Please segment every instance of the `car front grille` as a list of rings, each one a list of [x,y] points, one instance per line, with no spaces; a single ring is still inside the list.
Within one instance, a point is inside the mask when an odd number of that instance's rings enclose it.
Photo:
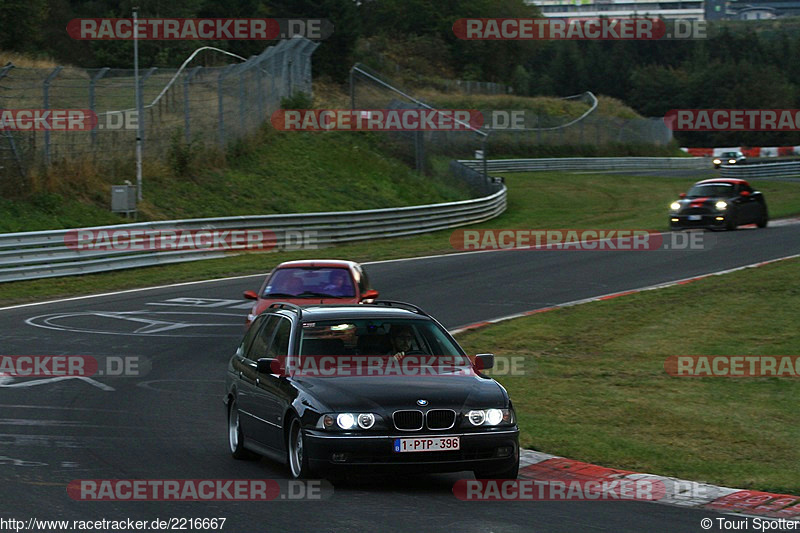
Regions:
[[[452,428],[455,424],[456,415],[455,411],[448,409],[434,409],[436,410],[431,410],[426,413],[426,424],[429,430],[443,430]]]
[[[404,431],[412,431],[421,430],[423,427],[423,413],[418,410],[398,410],[393,413],[393,419],[396,429]]]
[[[704,215],[711,214],[712,210],[707,207],[691,207],[684,210],[680,213],[686,215],[699,214]]]
[[[393,419],[395,427],[399,430],[406,431],[418,431],[424,428],[432,430],[446,430],[451,428],[455,425],[456,419],[456,411],[449,409],[432,409],[423,414],[423,412],[418,410],[398,410],[393,413]]]

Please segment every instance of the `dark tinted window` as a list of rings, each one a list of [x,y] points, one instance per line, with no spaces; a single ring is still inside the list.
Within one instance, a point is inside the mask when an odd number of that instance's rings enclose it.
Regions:
[[[288,355],[290,335],[291,331],[291,322],[285,318],[280,318],[268,349],[267,348],[266,357],[275,358]]]
[[[687,193],[687,197],[707,197],[728,196],[732,196],[734,193],[734,189],[733,185],[725,183],[713,183],[715,184],[694,185]]]
[[[457,361],[466,365],[470,363],[466,357],[453,359],[453,356],[463,356],[462,350],[434,322],[427,320],[389,319],[345,319],[334,321],[323,321],[303,324],[300,339],[300,355],[387,356],[399,352],[438,356],[450,356],[449,361]]]
[[[240,355],[245,356],[247,354],[251,344],[259,331],[264,325],[268,317],[264,315],[260,315],[254,319],[250,327],[244,337],[240,345],[239,350],[241,351]]]
[[[286,297],[299,298],[318,298],[324,296],[350,298],[355,297],[355,288],[348,269],[323,267],[325,268],[283,268],[276,270],[270,278],[269,282],[261,297],[274,298]]]
[[[247,352],[247,358],[253,360],[257,360],[260,358],[267,357],[267,351],[276,328],[279,325],[280,317],[276,315],[269,315],[264,325],[255,336]]]

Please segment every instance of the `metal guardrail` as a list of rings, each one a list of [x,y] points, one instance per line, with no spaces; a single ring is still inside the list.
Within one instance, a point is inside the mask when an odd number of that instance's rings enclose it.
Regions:
[[[723,165],[720,167],[721,175],[727,178],[738,178],[742,179],[759,178],[792,178],[796,179],[800,177],[800,161],[793,161],[791,162],[761,163],[757,164],[733,165]]]
[[[710,168],[709,162],[703,158],[665,157],[626,157],[596,158],[588,157],[586,158],[555,158],[533,159],[504,159],[487,161],[488,172],[500,173],[505,172],[512,172],[574,170],[600,171],[605,170],[637,170],[684,169],[689,170]],[[459,160],[459,163],[475,170],[482,170],[484,161],[479,160]]]
[[[454,202],[416,206],[358,211],[226,217],[165,221],[117,225],[81,229],[94,230],[140,230],[163,231],[255,229],[269,230],[274,233],[278,250],[291,244],[291,238],[298,232],[316,232],[313,244],[321,246],[363,240],[412,235],[476,223],[496,217],[506,210],[507,189],[499,179],[491,181],[495,191],[484,197]],[[198,249],[169,251],[93,250],[78,250],[67,246],[68,235],[74,235],[75,229],[49,231],[0,234],[0,282],[14,281],[101,272],[112,270],[224,257],[226,252]]]

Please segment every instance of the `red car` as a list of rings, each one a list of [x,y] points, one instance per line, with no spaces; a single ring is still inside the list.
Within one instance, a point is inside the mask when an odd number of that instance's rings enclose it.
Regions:
[[[287,302],[299,305],[318,304],[353,304],[371,301],[379,297],[378,291],[372,289],[366,273],[358,263],[344,260],[299,260],[281,263],[267,277],[258,293],[248,290],[243,293],[244,298],[256,301],[247,317],[248,328],[253,319],[275,302]]]

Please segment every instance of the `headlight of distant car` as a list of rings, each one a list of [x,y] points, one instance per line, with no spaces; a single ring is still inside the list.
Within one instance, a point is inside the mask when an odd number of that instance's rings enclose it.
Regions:
[[[716,202],[715,206],[717,210],[724,210],[727,208],[728,204],[724,201],[720,200],[721,201]]]
[[[476,410],[471,410],[467,412],[465,417],[468,425],[475,426],[497,426],[503,424],[514,424],[514,415],[512,410],[508,409],[494,409]]]
[[[734,159],[729,159],[728,162],[730,164],[735,164],[736,162],[736,160]]]
[[[674,202],[670,204],[670,208],[672,211],[676,211],[680,210],[681,206],[679,202]]]
[[[717,165],[721,164],[721,160],[719,158],[715,158],[714,160],[713,158],[713,164]]]
[[[331,413],[321,416],[317,424],[317,428],[321,429],[344,430],[369,429],[373,427],[377,417],[372,413]]]

